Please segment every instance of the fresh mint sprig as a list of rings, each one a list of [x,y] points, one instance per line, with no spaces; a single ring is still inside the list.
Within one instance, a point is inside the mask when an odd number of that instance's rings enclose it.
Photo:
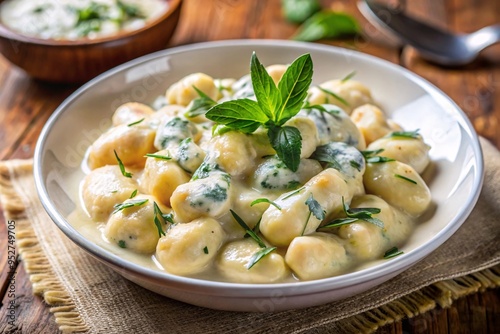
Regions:
[[[300,160],[301,144],[302,138],[298,129],[293,127],[283,125],[299,112],[307,95],[307,91],[312,81],[313,69],[312,59],[309,54],[304,54],[292,62],[283,75],[277,86],[265,69],[254,52],[251,57],[250,68],[250,74],[255,95],[257,101],[246,99],[240,99],[222,102],[209,109],[206,114],[207,118],[229,129],[236,130],[246,133],[251,133],[263,126],[268,129],[268,136],[272,146],[276,151],[278,156],[291,171],[297,171]]]

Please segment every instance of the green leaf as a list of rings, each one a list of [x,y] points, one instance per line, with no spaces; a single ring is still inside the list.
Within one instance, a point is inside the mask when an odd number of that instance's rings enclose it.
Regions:
[[[299,112],[307,95],[308,89],[311,83],[313,74],[313,63],[310,54],[304,54],[296,59],[287,69],[278,84],[278,89],[281,95],[281,103],[279,109],[276,110],[274,120],[275,125],[280,126]]]
[[[311,193],[309,197],[306,201],[305,203],[308,207],[310,212],[319,220],[321,220],[325,219],[326,213],[326,212],[321,206],[317,200],[315,200],[312,193]]]
[[[140,199],[132,200],[134,199],[130,199],[126,201],[126,202],[114,205],[114,211],[111,213],[114,214],[127,208],[133,207],[136,206],[140,206],[148,202],[148,199]]]
[[[298,31],[292,38],[296,40],[307,41],[314,41],[322,39],[332,39],[347,36],[351,36],[360,33],[361,30],[358,22],[350,15],[344,13],[329,11],[321,11],[311,17],[300,27]]]
[[[126,172],[125,167],[122,161],[119,157],[116,151],[117,150],[114,150],[114,154],[119,166],[121,172],[124,177],[130,178],[132,177],[132,173],[128,172]]]
[[[276,249],[276,247],[266,247],[268,248],[263,248],[254,254],[250,260],[247,264],[246,268],[249,269],[250,269],[263,258],[270,253]]]
[[[378,154],[382,153],[384,150],[382,147],[381,149],[373,150],[365,150],[361,151],[361,152],[365,159],[367,159],[377,155]]]
[[[274,206],[275,207],[279,210],[281,210],[281,207],[273,201],[270,200],[266,198],[259,198],[250,203],[251,208],[252,207],[257,204],[262,203],[269,203],[269,204]]]
[[[261,125],[267,122],[269,119],[265,113],[261,109],[257,102],[249,99],[241,99],[239,100],[233,100],[224,102],[216,105],[209,109],[206,115],[207,118],[219,124],[225,125],[226,127],[246,133],[252,133]]]
[[[328,228],[339,227],[343,225],[347,225],[358,221],[360,220],[357,218],[338,218],[334,220],[325,225],[320,227],[321,228]]]
[[[273,80],[268,73],[265,68],[260,62],[254,51],[251,58],[250,72],[254,93],[261,110],[265,113],[268,119],[274,119],[274,113],[281,101],[280,93],[277,88]]]
[[[265,248],[266,246],[264,242],[262,240],[243,220],[239,215],[231,209],[230,208],[230,212],[236,221],[246,232],[253,240],[257,242],[257,243],[261,248]]]
[[[268,131],[268,135],[271,144],[280,159],[291,171],[296,172],[300,163],[300,157],[302,145],[300,132],[297,128],[289,126],[285,126],[281,127],[271,127]]]
[[[386,259],[392,258],[400,255],[405,253],[403,251],[399,251],[397,247],[392,247],[392,248],[385,252],[383,258]]]
[[[321,9],[321,6],[318,0],[282,0],[282,6],[285,18],[290,22],[295,23],[301,23],[303,22]]]
[[[137,194],[138,192],[138,191],[136,188],[131,194],[129,198],[130,199],[134,198]]]

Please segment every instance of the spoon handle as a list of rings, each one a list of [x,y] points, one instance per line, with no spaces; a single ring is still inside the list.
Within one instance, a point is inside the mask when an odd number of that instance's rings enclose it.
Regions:
[[[475,50],[480,51],[489,46],[496,43],[500,42],[500,25],[498,24],[496,25],[488,26],[481,29],[471,34],[468,39],[467,44]]]

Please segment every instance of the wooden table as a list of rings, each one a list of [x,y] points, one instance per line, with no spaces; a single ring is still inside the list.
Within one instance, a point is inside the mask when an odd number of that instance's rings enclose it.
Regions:
[[[478,133],[489,139],[500,149],[500,44],[490,48],[474,63],[462,68],[442,68],[423,61],[411,47],[394,45],[364,19],[353,0],[322,1],[324,6],[350,13],[359,19],[365,37],[339,41],[322,41],[322,43],[342,46],[377,56],[405,67],[430,81],[444,91],[463,109],[474,125]],[[180,24],[170,46],[213,40],[249,38],[263,38],[288,39],[296,29],[296,25],[285,22],[281,12],[280,0],[185,0]],[[32,157],[37,138],[45,122],[61,101],[78,87],[48,84],[32,80],[0,56],[0,160]],[[497,289],[472,295],[456,301],[450,309],[437,309],[414,318],[398,322],[379,329],[378,333],[498,333],[500,326],[500,295]],[[422,0],[407,2],[405,10],[438,26],[460,32],[470,32],[487,25],[500,22],[500,1],[482,0]],[[31,333],[56,333],[58,329],[47,307],[39,297],[33,296],[29,279],[20,260],[16,270],[16,288],[19,330],[14,332]],[[7,247],[6,227],[0,214],[0,291],[3,304],[0,310],[0,332],[4,333],[6,329]]]

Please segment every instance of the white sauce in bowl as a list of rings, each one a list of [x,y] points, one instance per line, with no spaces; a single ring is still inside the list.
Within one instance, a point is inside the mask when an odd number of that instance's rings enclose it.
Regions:
[[[84,38],[94,39],[113,35],[123,30],[128,31],[140,29],[149,21],[158,17],[166,11],[168,7],[167,1],[161,0],[9,0],[2,3],[0,7],[0,19],[3,24],[12,30],[25,35],[46,39],[73,40]]]

